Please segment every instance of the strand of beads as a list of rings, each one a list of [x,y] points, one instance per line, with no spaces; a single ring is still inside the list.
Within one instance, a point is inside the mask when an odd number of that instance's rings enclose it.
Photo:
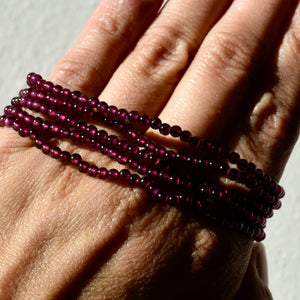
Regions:
[[[283,189],[261,170],[227,148],[193,136],[189,131],[183,130],[177,125],[172,126],[162,122],[158,117],[152,118],[134,111],[129,112],[123,108],[119,109],[93,97],[87,97],[77,91],[73,92],[45,80],[41,76],[31,72],[27,77],[28,88],[20,91],[19,96],[12,99],[11,106],[6,107],[4,114],[0,119],[0,126],[8,126],[19,132],[20,136],[32,138],[35,147],[55,159],[59,159],[62,163],[74,165],[81,172],[100,179],[106,179],[122,181],[126,184],[143,188],[151,194],[153,198],[171,205],[187,205],[194,208],[201,214],[222,225],[239,231],[259,241],[265,238],[264,230],[266,223],[266,219],[272,216],[273,210],[281,207],[280,199],[285,195]],[[108,170],[104,167],[92,165],[82,159],[79,154],[66,152],[53,144],[54,140],[68,139],[75,143],[82,144],[102,153],[126,167],[120,170],[112,169]],[[144,134],[149,128],[156,130],[163,136],[170,135],[191,146],[191,153],[180,153],[167,149],[151,140]],[[221,184],[220,178],[226,178],[243,186],[242,190],[238,191]],[[101,124],[117,132],[115,136],[102,128],[97,127]],[[44,115],[45,118],[38,117],[36,113]],[[96,122],[97,126],[89,124]]]

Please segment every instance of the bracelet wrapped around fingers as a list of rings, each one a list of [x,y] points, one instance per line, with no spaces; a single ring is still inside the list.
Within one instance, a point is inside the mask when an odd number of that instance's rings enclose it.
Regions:
[[[12,99],[11,105],[6,107],[3,115],[0,119],[0,125],[12,127],[20,136],[32,138],[35,147],[42,150],[42,152],[66,164],[71,164],[81,172],[96,178],[119,181],[131,186],[138,186],[144,189],[154,198],[169,205],[190,206],[202,215],[221,225],[236,230],[259,241],[265,238],[266,219],[272,216],[274,209],[280,209],[284,189],[254,164],[243,159],[235,152],[230,152],[228,148],[193,136],[189,131],[164,123],[157,117],[153,118],[134,111],[129,112],[107,104],[96,97],[88,97],[75,90],[74,92],[45,80],[39,75],[31,72],[27,77],[28,88],[20,91],[19,96]],[[64,139],[68,139],[77,144],[82,144],[109,157],[125,167],[121,170],[105,168],[88,163],[77,153],[70,153],[59,148],[55,142]],[[163,136],[170,135],[188,146],[189,152],[178,152],[159,145],[145,133],[149,129],[157,130]],[[117,133],[112,135],[106,130],[98,127],[102,125]],[[44,114],[45,118],[39,117]]]

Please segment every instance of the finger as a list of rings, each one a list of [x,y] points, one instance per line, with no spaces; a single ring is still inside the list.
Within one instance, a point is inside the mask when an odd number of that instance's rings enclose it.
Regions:
[[[191,130],[195,135],[217,139],[223,135],[227,123],[231,120],[241,104],[245,105],[242,101],[245,97],[249,78],[257,76],[256,68],[262,66],[262,62],[266,62],[267,58],[271,55],[275,45],[281,37],[282,28],[287,20],[292,1],[287,2],[283,0],[258,1],[248,0],[235,1],[224,16],[208,34],[188,71],[177,87],[171,99],[161,114],[161,119],[174,123],[173,118],[180,125]],[[249,91],[253,92],[253,86],[250,86]]]
[[[81,34],[76,42],[62,59],[58,62],[50,76],[50,80],[61,84],[73,89],[78,89],[85,94],[92,95],[98,95],[105,85],[118,65],[128,53],[139,37],[155,16],[163,1],[161,0],[126,0],[122,1],[114,0],[102,0]]]
[[[184,1],[178,0],[168,2],[155,21],[146,32],[131,54],[115,73],[106,89],[103,92],[100,98],[118,106],[124,106],[128,109],[134,109],[138,110],[142,113],[153,115],[157,114],[174,89],[200,45],[204,37],[226,8],[232,2],[228,0],[188,0]]]
[[[276,73],[276,77],[273,85],[268,88],[263,96],[255,107],[252,113],[249,125],[250,131],[247,144],[252,144],[255,149],[265,149],[265,151],[259,151],[256,155],[256,160],[264,160],[270,163],[265,167],[270,170],[269,173],[275,174],[278,180],[285,166],[285,164],[290,154],[299,134],[300,124],[300,60],[300,4],[298,1],[298,7],[295,9],[294,14],[279,50],[277,54],[277,58],[273,67]],[[268,145],[267,149],[262,145]]]
[[[270,291],[267,286],[268,284],[267,263],[265,249],[263,245],[259,243],[256,243],[253,248],[253,249],[249,264],[241,285],[235,297],[236,300],[242,299],[245,300],[251,299],[264,300],[273,299]]]

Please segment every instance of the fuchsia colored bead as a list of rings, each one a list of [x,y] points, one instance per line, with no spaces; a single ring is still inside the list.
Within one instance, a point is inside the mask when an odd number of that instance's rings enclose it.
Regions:
[[[280,199],[284,196],[284,189],[274,181],[253,163],[248,162],[235,152],[230,152],[228,147],[215,144],[208,140],[202,140],[176,125],[172,126],[163,122],[158,118],[151,118],[134,111],[129,112],[101,101],[96,97],[88,97],[77,91],[72,91],[44,80],[39,74],[31,73],[26,77],[29,88],[21,90],[18,97],[13,98],[10,106],[6,107],[3,115],[0,119],[0,126],[6,126],[11,127],[18,132],[21,137],[30,137],[34,142],[34,146],[39,149],[45,154],[66,164],[70,164],[81,172],[96,178],[122,181],[129,185],[142,187],[159,201],[172,205],[188,205],[220,225],[239,231],[260,241],[265,237],[264,228],[266,224],[266,218],[273,216],[273,209],[279,209],[281,205]],[[77,144],[82,144],[102,153],[120,164],[132,169],[135,173],[131,173],[129,169],[108,169],[90,164],[82,159],[80,155],[76,153],[72,154],[57,147],[51,142],[67,138]],[[157,131],[164,136],[169,135],[191,145],[194,151],[190,153],[177,153],[158,145],[143,134],[149,127]],[[233,182],[244,185],[245,189],[244,193],[239,193],[230,188],[213,183],[221,177],[226,177]],[[99,122],[114,129],[122,135],[122,139],[102,129],[98,129]],[[215,211],[215,206],[221,202],[230,213]],[[47,120],[30,114],[29,109],[47,116]],[[89,120],[96,122],[97,126],[89,124]],[[21,109],[26,107],[27,111]]]

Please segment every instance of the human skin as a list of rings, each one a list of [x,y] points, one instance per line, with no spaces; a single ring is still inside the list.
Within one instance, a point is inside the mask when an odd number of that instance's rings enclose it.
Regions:
[[[195,135],[226,144],[278,180],[299,133],[300,51],[300,1],[264,0],[170,0],[157,16],[162,1],[120,0],[102,0],[75,44],[57,64],[48,79],[54,82],[89,95],[99,95],[99,99],[114,105],[161,118],[165,122],[190,130]],[[236,299],[271,299],[270,293],[254,265],[259,256],[253,249],[253,241],[236,232],[211,224],[200,216],[196,217],[185,210],[157,203],[141,190],[91,178],[45,155],[33,147],[30,139],[21,139],[12,129],[0,127],[0,299],[11,299],[232,299],[236,295]],[[99,154],[62,141],[61,148],[78,152],[87,160],[109,168],[118,166]],[[261,246],[255,244],[254,249],[261,253]],[[172,146],[176,149],[180,145],[174,141]]]

